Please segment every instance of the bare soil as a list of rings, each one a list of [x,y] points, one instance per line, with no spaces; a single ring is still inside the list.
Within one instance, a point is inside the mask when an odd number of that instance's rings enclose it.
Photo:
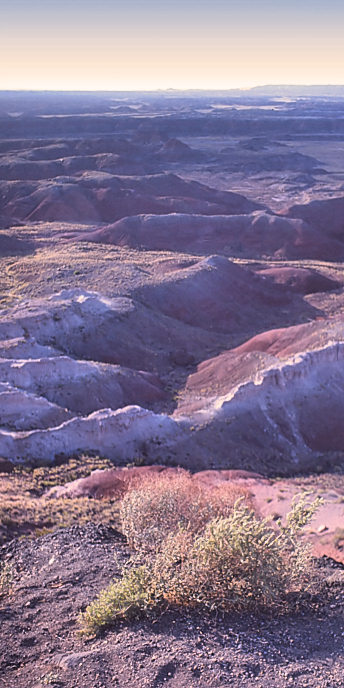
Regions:
[[[297,688],[339,688],[343,686],[344,666],[343,649],[344,627],[343,607],[344,567],[327,557],[318,561],[319,578],[322,582],[322,594],[305,601],[302,607],[291,614],[277,617],[244,615],[214,616],[193,612],[188,613],[172,610],[127,624],[122,623],[97,638],[86,640],[79,635],[78,614],[112,578],[119,575],[121,565],[128,559],[128,551],[121,535],[111,527],[90,524],[82,527],[75,526],[36,538],[13,541],[2,549],[1,554],[12,570],[11,592],[1,600],[0,618],[1,650],[1,684],[5,688],[41,688],[48,685],[64,688],[99,688],[143,686],[154,688],[165,685],[175,688],[200,688],[224,686],[239,688],[265,687],[270,684],[279,688],[290,686]]]

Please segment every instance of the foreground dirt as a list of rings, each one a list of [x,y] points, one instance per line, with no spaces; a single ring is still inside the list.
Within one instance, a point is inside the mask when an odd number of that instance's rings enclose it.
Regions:
[[[308,607],[291,615],[277,618],[245,616],[209,617],[193,613],[187,614],[170,611],[158,617],[120,625],[96,639],[84,640],[78,633],[78,615],[110,579],[119,575],[121,566],[128,559],[128,551],[120,533],[107,526],[90,524],[82,527],[75,526],[31,540],[14,541],[2,548],[2,556],[12,571],[11,591],[2,598],[0,612],[0,672],[0,685],[9,688],[42,688],[47,685],[66,688],[99,688],[143,686],[154,688],[165,685],[175,688],[196,688],[226,686],[245,688],[272,685],[277,687],[294,686],[298,688],[340,688],[343,684],[344,667],[343,648],[344,631],[343,604],[344,575],[343,566],[325,558],[318,562],[319,579],[325,580],[322,594]]]

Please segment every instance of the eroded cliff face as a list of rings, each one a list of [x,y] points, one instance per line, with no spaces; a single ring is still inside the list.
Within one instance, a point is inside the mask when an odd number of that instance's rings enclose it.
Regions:
[[[167,336],[166,323],[151,310],[149,316],[155,327],[150,331],[140,329],[148,307],[126,298],[107,299],[95,293],[71,290],[42,301],[32,301],[4,313],[0,323],[0,455],[19,462],[34,461],[52,462],[57,455],[81,452],[99,452],[119,464],[136,459],[152,462],[177,463],[193,469],[205,467],[248,468],[270,473],[285,473],[316,465],[322,454],[344,451],[344,349],[343,322],[339,320],[278,330],[265,338],[268,343],[273,340],[274,354],[263,350],[261,338],[202,363],[199,371],[188,377],[178,408],[171,414],[161,412],[167,394],[158,375],[147,370],[154,360],[162,367],[166,353],[157,334]],[[178,323],[177,329],[169,333],[170,348],[180,346]],[[286,354],[283,347],[293,334],[293,354]],[[139,371],[127,365],[134,357],[144,368]],[[312,340],[312,350],[302,351],[303,344]],[[201,342],[203,333],[193,328]]]
[[[15,357],[27,359],[43,357],[37,353],[37,346],[49,347],[42,352],[44,358],[64,354],[73,358],[118,365],[133,369],[159,373],[171,364],[171,360],[177,351],[184,351],[188,356],[201,358],[203,351],[209,343],[214,345],[218,338],[216,332],[212,335],[198,327],[171,318],[137,300],[127,297],[108,298],[97,293],[79,289],[69,289],[44,299],[34,299],[22,302],[20,306],[3,311],[0,321],[0,341],[3,345],[4,353],[0,352],[6,358]],[[19,345],[22,353],[16,354],[14,347]],[[13,353],[8,355],[5,348],[10,349]]]
[[[256,458],[260,467],[266,466],[275,471],[301,470],[307,465],[315,465],[316,457],[329,452],[343,451],[344,443],[344,342],[333,342],[313,351],[297,354],[283,361],[267,359],[267,368],[258,370],[253,380],[246,381],[216,395],[210,396],[193,395],[188,407],[193,409],[196,442],[204,449],[211,450],[212,441],[216,443],[216,454],[221,456],[223,466],[227,458],[230,464],[237,467],[241,465],[253,467]],[[186,397],[174,415],[180,420],[187,417],[188,401]]]
[[[120,464],[128,460],[142,457],[144,451],[148,446],[153,459],[161,454],[161,445],[171,437],[176,441],[178,433],[178,425],[166,415],[156,414],[137,406],[129,406],[118,410],[104,409],[84,417],[76,417],[56,427],[22,432],[0,431],[0,452],[3,456],[19,462],[26,461],[36,461],[51,462],[58,456],[84,452],[96,452],[107,456],[115,462]]]

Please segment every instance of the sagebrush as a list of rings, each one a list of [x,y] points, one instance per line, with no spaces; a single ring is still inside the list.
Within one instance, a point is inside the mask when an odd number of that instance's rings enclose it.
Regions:
[[[179,481],[173,484],[167,480],[158,487],[154,482],[151,496],[147,487],[136,486],[124,499],[121,514],[123,531],[128,534],[131,547],[142,550],[133,557],[132,567],[127,570],[120,579],[110,584],[86,610],[81,619],[84,632],[93,633],[115,621],[145,612],[155,607],[171,605],[178,607],[200,608],[211,611],[254,610],[262,609],[287,610],[289,596],[300,595],[313,584],[314,579],[310,549],[302,537],[302,532],[322,501],[318,497],[312,501],[307,493],[296,497],[284,524],[268,518],[260,518],[241,495],[233,504],[229,492],[227,504],[223,496],[202,488],[195,490],[187,482]],[[138,512],[148,514],[147,522],[141,520],[138,528],[134,528]],[[176,496],[176,491],[181,496],[191,496],[190,503]],[[169,496],[166,504],[160,499],[163,494]],[[155,521],[153,504],[157,506]]]
[[[149,476],[137,483],[134,482],[120,503],[120,520],[122,532],[126,537],[131,548],[138,551],[155,552],[168,534],[182,529],[195,533],[201,530],[211,519],[221,516],[229,516],[237,499],[244,496],[248,502],[249,496],[247,491],[230,483],[223,482],[209,489],[184,471],[177,475],[166,474]]]
[[[202,606],[211,610],[218,609],[225,611],[255,607],[277,607],[285,603],[288,593],[304,591],[312,579],[312,568],[310,548],[299,537],[301,530],[309,521],[317,507],[317,501],[307,505],[303,497],[293,505],[285,526],[276,525],[269,519],[261,519],[240,500],[234,506],[231,516],[212,519],[199,534],[193,537],[186,531],[181,530],[167,537],[164,548],[157,553],[152,570],[152,577],[159,596],[173,604],[187,606]]]

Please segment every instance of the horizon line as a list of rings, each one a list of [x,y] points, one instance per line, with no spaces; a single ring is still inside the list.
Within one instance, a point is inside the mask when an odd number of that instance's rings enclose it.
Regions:
[[[164,88],[160,87],[152,88],[131,88],[125,89],[117,88],[92,88],[88,89],[74,88],[42,88],[28,87],[0,88],[0,93],[30,92],[49,93],[114,93],[118,92],[122,93],[145,92],[143,93],[170,92],[199,92],[240,91],[244,92],[264,88],[277,88],[281,87],[286,88],[295,88],[299,89],[306,88],[336,88],[340,87],[344,88],[344,83],[306,83],[302,84],[288,83],[280,83],[264,83],[253,86],[213,87],[168,87]]]

